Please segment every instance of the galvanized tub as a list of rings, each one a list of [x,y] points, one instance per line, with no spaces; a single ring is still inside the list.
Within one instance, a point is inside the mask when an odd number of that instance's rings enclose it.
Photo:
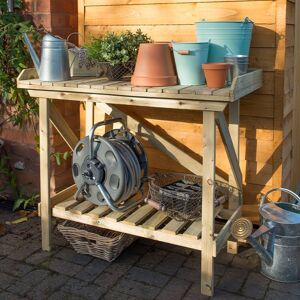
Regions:
[[[233,79],[241,75],[243,75],[247,73],[248,69],[248,56],[246,55],[226,55],[224,59],[225,62],[231,64],[230,72],[228,74],[228,82],[232,82]]]
[[[202,42],[210,42],[210,46],[208,62],[223,62],[225,55],[249,55],[249,52],[252,34],[253,22],[246,17],[243,21],[209,21],[203,20],[199,22],[196,22],[197,41]]]
[[[205,78],[202,67],[202,64],[207,63],[208,56],[209,50],[209,43],[205,42],[203,43],[191,42],[181,43],[173,42],[172,44],[173,50],[179,82],[182,85],[201,85],[205,84]]]

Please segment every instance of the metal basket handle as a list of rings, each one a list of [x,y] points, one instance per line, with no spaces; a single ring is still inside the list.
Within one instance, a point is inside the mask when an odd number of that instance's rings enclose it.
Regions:
[[[177,54],[184,55],[189,55],[190,51],[188,50],[179,50],[175,52],[179,53]]]
[[[267,196],[273,192],[276,191],[280,191],[285,192],[293,197],[296,201],[296,203],[294,204],[300,205],[300,198],[297,194],[290,190],[285,188],[274,188],[270,190],[262,197],[262,198],[260,202],[260,207],[265,203],[270,201],[267,200]]]
[[[245,23],[253,23],[254,25],[254,21],[252,21],[249,17],[245,17],[244,22]]]

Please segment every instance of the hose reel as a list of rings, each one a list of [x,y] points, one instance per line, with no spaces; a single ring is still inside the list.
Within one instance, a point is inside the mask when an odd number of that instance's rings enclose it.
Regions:
[[[118,206],[123,202],[142,192],[142,188],[147,176],[147,158],[143,146],[133,134],[129,132],[121,118],[116,118],[97,123],[91,128],[89,135],[80,140],[74,149],[72,163],[72,172],[74,180],[78,189],[75,198],[83,197],[88,200],[97,205],[108,205],[113,211],[124,211],[136,205],[137,203],[128,205]],[[95,130],[101,126],[108,125],[121,122],[122,126],[120,129],[114,129],[104,134],[103,136],[95,135]]]

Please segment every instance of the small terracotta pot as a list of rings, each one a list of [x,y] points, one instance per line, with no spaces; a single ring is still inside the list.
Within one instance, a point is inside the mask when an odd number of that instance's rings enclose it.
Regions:
[[[203,68],[207,84],[207,87],[212,88],[223,88],[225,85],[225,81],[227,77],[228,71],[230,67],[230,64],[224,63],[209,63],[207,64],[202,64],[202,68]]]
[[[175,66],[172,57],[173,57],[169,46],[165,43],[147,43],[143,44],[140,44],[139,50],[135,67],[134,73],[131,79],[131,84],[135,86],[171,86],[177,84],[177,79]]]

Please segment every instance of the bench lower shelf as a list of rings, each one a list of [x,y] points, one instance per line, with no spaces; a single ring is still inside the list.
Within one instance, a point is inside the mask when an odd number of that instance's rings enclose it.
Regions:
[[[201,231],[202,233],[202,222],[199,220],[192,222],[182,222],[172,219],[164,212],[158,211],[146,204],[142,204],[132,209],[125,212],[113,212],[106,206],[96,206],[88,201],[78,201],[71,197],[53,207],[53,216],[55,217],[113,230],[141,237],[182,246],[193,249],[202,250]],[[234,212],[229,213],[220,206],[215,209],[215,216],[224,213],[230,218],[225,225],[217,223],[215,225],[215,237],[214,244],[213,255],[215,257],[229,236],[230,223],[239,215],[239,209]]]

